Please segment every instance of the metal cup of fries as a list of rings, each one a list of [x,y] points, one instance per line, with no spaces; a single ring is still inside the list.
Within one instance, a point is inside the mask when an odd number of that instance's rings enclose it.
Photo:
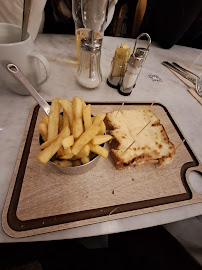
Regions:
[[[88,163],[75,166],[69,167],[62,166],[57,164],[57,163],[50,161],[49,165],[54,168],[63,173],[69,175],[79,175],[87,172],[91,170],[98,162],[100,158],[100,156],[99,155],[95,155]]]
[[[74,97],[71,102],[65,99],[61,99],[57,98],[51,101],[50,114],[42,117],[41,122],[38,127],[38,129],[43,141],[40,145],[41,152],[38,154],[37,159],[42,164],[50,163],[61,171],[68,174],[80,174],[85,172],[92,168],[98,161],[100,156],[107,158],[109,152],[103,147],[105,142],[109,141],[112,137],[109,135],[105,135],[106,129],[104,122],[105,114],[99,113],[93,117],[91,114],[91,105],[86,103],[81,99],[77,97]]]

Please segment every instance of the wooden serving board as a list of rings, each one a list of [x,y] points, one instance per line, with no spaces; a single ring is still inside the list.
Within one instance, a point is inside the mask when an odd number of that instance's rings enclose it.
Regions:
[[[186,141],[177,149],[173,163],[163,168],[157,168],[153,165],[142,166],[123,170],[116,170],[110,157],[106,159],[101,157],[96,166],[91,170],[81,175],[65,175],[49,165],[43,165],[37,162],[36,157],[39,152],[39,136],[37,127],[44,113],[37,104],[31,112],[29,118],[8,193],[3,212],[2,221],[2,225],[4,230],[9,236],[18,238],[70,228],[142,214],[195,203],[202,202],[202,195],[194,191],[191,187],[187,178],[189,173],[193,170],[202,170],[202,166]],[[175,123],[172,117],[166,108],[160,104],[153,104],[152,109],[153,113],[158,117],[163,125],[171,141],[176,146],[185,138]],[[95,116],[99,111],[105,113],[120,108],[121,103],[92,103],[92,112]],[[152,103],[128,103],[124,105],[124,109],[135,109],[141,107],[148,108]]]

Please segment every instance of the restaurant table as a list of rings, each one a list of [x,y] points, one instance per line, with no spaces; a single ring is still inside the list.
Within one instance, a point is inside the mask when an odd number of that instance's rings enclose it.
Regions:
[[[133,49],[135,39],[129,39],[109,37],[104,37],[102,47],[101,61],[102,81],[99,87],[92,90],[86,89],[79,85],[76,79],[77,66],[76,62],[75,36],[67,35],[43,34],[39,34],[35,42],[37,49],[48,59],[51,69],[51,75],[48,81],[41,87],[40,94],[45,100],[50,101],[56,97],[71,99],[75,96],[81,97],[84,100],[90,102],[96,101],[109,102],[150,102],[154,101],[163,104],[170,112],[186,138],[199,160],[202,161],[202,107],[198,101],[187,91],[187,86],[166,68],[161,64],[164,60],[184,63],[187,67],[191,68],[199,73],[202,72],[200,65],[202,62],[202,54],[201,50],[175,45],[171,49],[167,50],[160,48],[157,44],[152,42],[147,59],[144,64],[136,85],[131,95],[126,97],[121,95],[114,89],[108,86],[106,82],[108,76],[110,72],[111,63],[116,47],[126,43]],[[1,153],[0,158],[0,211],[2,213],[7,194],[27,121],[31,108],[36,104],[35,100],[30,96],[21,96],[9,91],[0,81],[0,149]],[[39,241],[76,238],[101,235],[140,229],[168,223],[189,218],[202,214],[202,203],[150,213],[69,229],[18,239],[12,238],[5,234],[1,226],[0,229],[0,242],[35,241]],[[197,180],[199,193],[202,193],[202,182],[201,176],[192,174]]]

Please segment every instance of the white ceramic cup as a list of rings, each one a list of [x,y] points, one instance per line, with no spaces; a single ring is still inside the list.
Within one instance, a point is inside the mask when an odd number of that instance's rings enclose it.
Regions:
[[[41,85],[49,78],[50,72],[50,67],[48,62],[46,58],[41,54],[35,51],[35,46],[29,33],[28,32],[25,41],[21,41],[21,33],[22,31],[20,26],[4,23],[0,23],[0,81],[4,84],[11,90],[21,95],[30,95],[30,93],[8,72],[7,68],[7,64],[11,63],[17,65],[24,75],[29,81],[36,90],[39,91]]]

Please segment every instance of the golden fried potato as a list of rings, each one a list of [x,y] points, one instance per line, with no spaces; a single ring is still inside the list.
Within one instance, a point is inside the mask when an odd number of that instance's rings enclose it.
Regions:
[[[59,103],[60,103],[63,109],[63,115],[65,111],[66,115],[67,114],[69,122],[69,127],[71,131],[72,134],[73,118],[72,105],[70,101],[63,99],[59,99]]]
[[[72,147],[72,153],[75,155],[77,155],[85,145],[89,143],[95,135],[97,135],[100,129],[100,127],[96,125],[97,126],[93,125],[83,133],[74,144]]]
[[[108,156],[108,151],[104,148],[98,145],[89,144],[91,152],[95,153],[105,158],[109,157]]]
[[[84,103],[83,99],[80,98],[80,99],[82,103],[82,109],[83,109],[87,106],[85,102]]]
[[[68,160],[72,160],[72,159],[74,155],[72,154],[64,154],[66,155],[61,155],[60,154],[59,159]]]
[[[79,138],[80,136],[83,132],[83,116],[82,111],[83,113],[83,107],[81,99],[77,97],[74,97],[72,101],[72,105],[73,119],[73,128],[72,133],[75,139]]]
[[[64,155],[64,149],[62,145],[61,146],[57,152],[58,157],[59,156]]]
[[[90,152],[90,146],[87,144],[78,154],[73,156],[71,159],[72,160],[74,160],[89,156]]]
[[[95,145],[99,145],[104,143],[110,140],[111,138],[112,140],[112,136],[110,135],[96,135],[91,141],[91,143]]]
[[[88,157],[85,157],[81,158],[82,165],[83,164],[88,164],[86,163],[90,162],[90,158]]]
[[[59,118],[59,124],[58,133],[60,133],[63,127],[63,117],[60,113]]]
[[[57,98],[53,100],[51,104],[49,117],[48,128],[48,135],[47,140],[49,140],[57,136],[58,135],[59,125],[60,106],[60,105]]]
[[[63,127],[68,126],[70,129],[70,126],[67,112],[64,110],[63,113],[63,118],[62,116],[63,120]]]
[[[49,116],[48,115],[44,115],[41,120],[41,122],[45,123],[48,127]]]
[[[102,113],[98,113],[95,117],[93,121],[93,125],[100,125],[103,120],[104,120],[105,116],[106,115]]]
[[[80,159],[79,159],[72,161],[73,166],[80,166],[82,164]]]
[[[42,137],[43,141],[46,141],[47,139],[48,129],[46,124],[42,122],[42,123],[39,124],[38,129],[39,132]]]
[[[73,145],[74,143],[74,139],[73,135],[70,135],[70,136],[64,139],[63,138],[62,145],[65,150],[66,149]]]
[[[84,127],[86,131],[92,124],[91,111],[91,106],[89,103],[83,110],[83,115]]]
[[[46,148],[53,143],[53,141],[57,139],[58,136],[55,137],[50,140],[46,141],[44,141],[44,143],[40,145],[40,149],[45,149]],[[43,138],[43,137],[42,136],[42,138]]]
[[[59,158],[62,159],[71,159],[74,155],[72,152],[71,147],[69,147],[66,149],[63,148],[63,151],[61,155],[59,155]]]
[[[100,124],[100,130],[98,134],[99,135],[104,135],[106,131],[106,127],[104,122],[103,120]]]
[[[56,154],[60,147],[61,147],[62,143],[61,143],[64,138],[68,136],[66,135],[69,134],[69,129],[68,127],[64,127],[63,129],[57,137],[57,139],[50,145],[42,151],[41,151],[37,157],[37,160],[43,164],[45,164]]]
[[[60,165],[64,167],[72,167],[73,165],[72,161],[66,160],[55,160],[54,163],[58,165]]]

